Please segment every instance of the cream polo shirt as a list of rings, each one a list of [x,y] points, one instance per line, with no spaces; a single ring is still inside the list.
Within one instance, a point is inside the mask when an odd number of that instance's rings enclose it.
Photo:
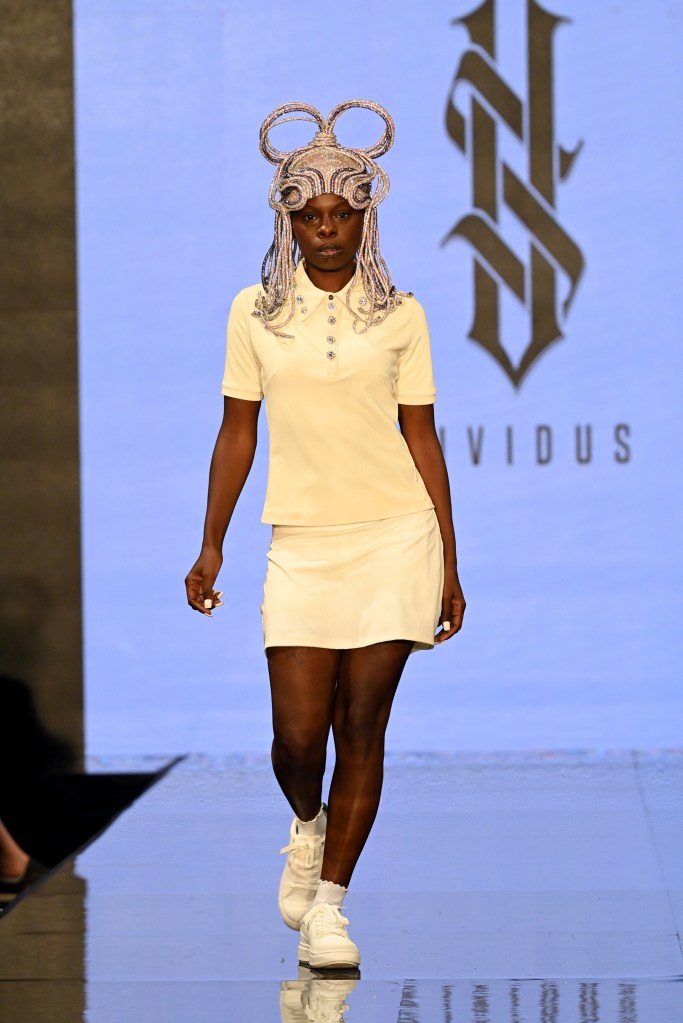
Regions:
[[[426,318],[421,304],[412,296],[406,298],[383,322],[358,335],[353,329],[353,318],[344,301],[351,284],[337,294],[328,293],[315,288],[300,262],[296,272],[296,310],[293,318],[283,329],[293,339],[277,338],[253,313],[260,286],[248,287],[237,294],[229,313],[223,395],[248,400],[265,399],[270,444],[267,492],[261,521],[281,525],[317,525],[350,523],[380,519],[434,507],[397,425],[398,404],[416,405],[433,403],[436,396]],[[355,309],[364,296],[361,287],[353,287],[352,304]]]

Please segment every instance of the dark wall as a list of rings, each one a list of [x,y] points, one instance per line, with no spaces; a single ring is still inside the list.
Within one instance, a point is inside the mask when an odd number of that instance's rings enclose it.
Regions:
[[[82,641],[79,482],[72,15],[70,0],[0,0],[0,326],[1,348],[0,407],[0,673],[28,682],[43,725],[70,744],[78,761],[83,745]]]

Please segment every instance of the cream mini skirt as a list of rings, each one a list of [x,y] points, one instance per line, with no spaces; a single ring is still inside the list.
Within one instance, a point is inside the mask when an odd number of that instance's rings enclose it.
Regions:
[[[443,548],[435,511],[431,509],[374,521],[337,525],[311,526],[273,526],[261,611],[264,631],[264,646],[308,646],[337,649],[349,649],[395,639],[413,640],[413,650],[432,648],[441,610],[443,586]]]

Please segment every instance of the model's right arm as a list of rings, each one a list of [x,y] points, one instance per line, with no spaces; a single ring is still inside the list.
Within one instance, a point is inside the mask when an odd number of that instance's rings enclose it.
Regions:
[[[214,449],[210,468],[207,507],[201,553],[185,580],[188,604],[197,611],[210,615],[212,610],[204,606],[205,599],[213,600],[215,581],[222,563],[222,543],[236,504],[252,465],[257,442],[257,422],[261,401],[225,397],[223,418]]]

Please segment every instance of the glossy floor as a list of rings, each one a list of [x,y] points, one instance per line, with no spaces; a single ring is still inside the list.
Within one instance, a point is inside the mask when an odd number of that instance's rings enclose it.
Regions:
[[[279,920],[274,898],[290,819],[265,758],[188,758],[176,766],[95,842],[12,908],[0,922],[0,1019],[143,1023],[346,1021],[352,1023],[679,1023],[683,1017],[683,819],[683,752],[645,754],[454,757],[429,755],[389,757],[382,809],[347,898],[350,932],[362,951],[362,978],[314,976],[296,963],[297,938]]]

